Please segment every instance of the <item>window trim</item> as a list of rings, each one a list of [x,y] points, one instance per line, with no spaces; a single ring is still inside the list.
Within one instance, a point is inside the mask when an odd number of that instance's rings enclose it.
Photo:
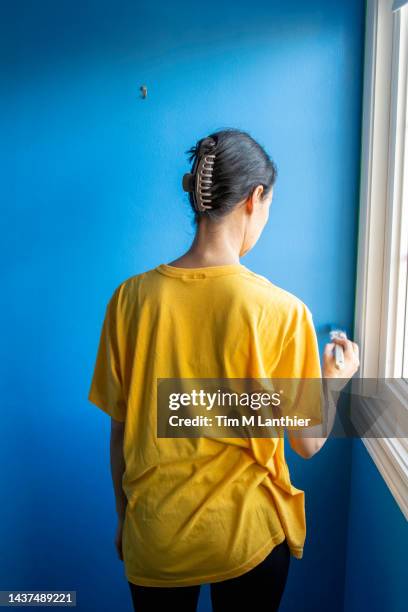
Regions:
[[[407,219],[402,217],[402,199],[404,154],[401,121],[405,122],[406,84],[407,66],[402,63],[407,54],[399,55],[400,32],[407,42],[406,22],[401,20],[401,11],[392,12],[392,0],[367,0],[364,67],[359,229],[355,318],[354,335],[360,346],[360,367],[359,376],[363,378],[396,378],[394,389],[399,398],[408,401],[408,384],[406,391],[401,386],[401,374],[395,375],[401,364],[395,360],[396,351],[401,353],[396,329],[402,315],[402,302],[399,294],[401,276],[404,272],[401,265],[392,266],[393,274],[389,275],[390,264],[400,257],[402,228],[407,229]],[[408,521],[408,438],[385,438],[361,438],[364,444]]]

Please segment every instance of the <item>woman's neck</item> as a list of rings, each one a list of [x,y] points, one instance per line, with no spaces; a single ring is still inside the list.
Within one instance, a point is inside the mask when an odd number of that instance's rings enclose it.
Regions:
[[[170,263],[172,266],[189,268],[236,264],[240,263],[239,259],[242,240],[240,233],[237,228],[230,224],[217,222],[216,224],[210,222],[206,219],[202,219],[199,223],[195,237],[191,246],[185,254]]]

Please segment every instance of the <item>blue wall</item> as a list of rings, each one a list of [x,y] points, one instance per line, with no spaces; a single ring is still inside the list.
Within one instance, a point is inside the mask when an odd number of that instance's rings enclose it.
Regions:
[[[77,589],[79,611],[130,610],[129,593],[113,549],[115,518],[108,460],[109,419],[86,400],[105,305],[113,290],[124,278],[181,255],[192,239],[193,227],[180,180],[187,167],[185,152],[200,137],[219,127],[232,126],[247,130],[266,147],[278,165],[279,175],[268,225],[256,248],[242,262],[300,297],[311,307],[318,330],[333,321],[351,330],[353,321],[358,196],[364,0],[206,1],[197,19],[196,6],[189,2],[42,1],[9,3],[0,38],[3,81],[1,86],[3,231],[2,301],[3,331],[2,423],[0,445],[3,496],[0,526],[0,589]],[[303,561],[293,559],[282,610],[304,610],[342,610],[351,450],[350,442],[334,440],[308,463],[288,452],[293,484],[307,491],[308,533]],[[201,610],[208,609],[208,590],[203,588]],[[139,86],[148,85],[148,99],[140,99]]]
[[[407,582],[408,576],[406,552],[408,548],[408,524],[384,481],[360,440],[354,440],[353,445],[352,472],[350,496],[349,533],[347,552],[347,568],[345,588],[345,612],[359,612],[364,609],[373,612],[405,612],[407,608]]]

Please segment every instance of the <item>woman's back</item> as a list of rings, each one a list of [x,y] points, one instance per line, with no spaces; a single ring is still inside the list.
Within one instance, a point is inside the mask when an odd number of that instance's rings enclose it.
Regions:
[[[122,484],[128,499],[123,537],[123,554],[128,580],[137,584],[151,586],[177,586],[219,581],[240,575],[257,565],[273,547],[286,537],[293,555],[301,559],[305,535],[304,493],[291,485],[285,458],[283,437],[218,439],[212,438],[157,438],[157,380],[161,378],[321,378],[318,347],[310,311],[299,299],[239,264],[194,268],[181,268],[163,264],[154,269],[131,277],[117,287],[107,308],[89,399],[117,420],[125,422],[124,451],[126,466]]]

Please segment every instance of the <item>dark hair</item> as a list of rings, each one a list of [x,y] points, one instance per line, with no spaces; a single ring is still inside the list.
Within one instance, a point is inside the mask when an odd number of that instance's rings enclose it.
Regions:
[[[264,185],[263,199],[268,196],[277,176],[277,167],[260,144],[255,141],[247,132],[232,128],[227,128],[216,131],[201,139],[186,152],[193,167],[198,156],[208,153],[215,154],[211,183],[208,193],[211,199],[212,208],[199,213],[195,208],[192,192],[188,194],[189,200],[195,215],[196,222],[204,215],[214,219],[224,216],[233,210],[237,203],[250,196],[258,185]]]

